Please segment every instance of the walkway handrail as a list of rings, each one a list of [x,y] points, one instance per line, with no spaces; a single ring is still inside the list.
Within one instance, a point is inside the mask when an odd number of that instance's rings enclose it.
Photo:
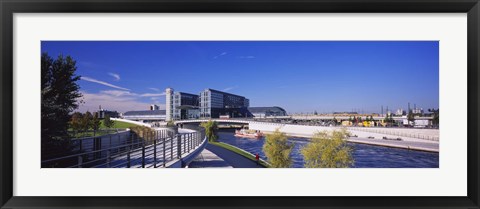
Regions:
[[[84,167],[140,167],[140,162],[142,167],[166,167],[166,164],[181,158],[183,154],[188,153],[197,148],[205,139],[205,133],[203,128],[197,128],[194,132],[186,133],[175,133],[174,129],[170,130],[166,129],[162,130],[157,130],[144,137],[139,137],[135,132],[130,132],[130,136],[123,144],[111,146],[111,144],[107,147],[85,151],[80,148],[81,153],[77,153],[45,160],[41,162],[43,167],[55,167],[57,166],[71,168],[75,167],[79,168]],[[149,136],[154,138],[149,140]]]

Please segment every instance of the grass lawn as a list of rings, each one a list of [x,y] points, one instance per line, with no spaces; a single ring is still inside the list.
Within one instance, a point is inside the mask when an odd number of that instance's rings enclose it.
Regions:
[[[234,152],[243,156],[255,162],[256,161],[255,156],[250,153],[249,153],[234,146],[221,142],[209,142],[210,144],[221,147]],[[268,168],[269,166],[267,163],[262,160],[260,160],[259,163],[264,167]]]
[[[114,121],[114,126],[111,128],[118,129],[123,129],[139,126],[139,125],[134,124],[120,121]],[[106,128],[103,123],[103,120],[101,120],[100,129],[106,129]]]
[[[110,129],[124,129],[138,126],[138,125],[130,123],[119,121],[113,121],[115,122],[113,127]],[[108,128],[103,125],[103,120],[101,120],[100,123],[100,130],[96,131],[95,136],[100,136],[108,134],[114,133],[117,131],[113,130],[104,130]],[[86,132],[80,132],[72,135],[71,137],[76,138],[90,137],[94,136],[93,130],[90,130]],[[69,131],[72,131],[70,128]]]

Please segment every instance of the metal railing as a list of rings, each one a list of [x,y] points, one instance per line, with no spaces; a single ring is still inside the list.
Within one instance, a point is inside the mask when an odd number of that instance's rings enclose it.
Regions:
[[[88,138],[78,140],[75,152],[62,156],[42,161],[42,168],[55,167],[72,168],[147,168],[168,167],[168,164],[182,158],[182,155],[191,152],[204,142],[205,138],[205,131],[201,128],[189,133],[178,133],[173,129],[158,130],[144,134],[142,138],[136,133],[128,131],[120,134],[127,134],[128,137],[117,135],[102,137],[96,137],[101,139]],[[93,142],[86,142],[93,139]]]

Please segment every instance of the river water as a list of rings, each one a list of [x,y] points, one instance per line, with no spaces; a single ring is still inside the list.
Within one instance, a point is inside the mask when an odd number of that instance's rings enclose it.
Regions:
[[[409,150],[370,145],[351,143],[349,143],[354,149],[353,155],[355,162],[353,167],[358,168],[439,168],[439,154],[435,153]],[[264,138],[258,139],[239,138],[234,136],[234,133],[229,131],[220,131],[218,134],[220,142],[223,142],[240,148],[254,154],[258,153],[262,159],[266,160],[265,154],[263,153],[262,149],[264,142]],[[292,167],[298,168],[302,168],[304,163],[303,158],[300,152],[301,148],[309,142],[309,139],[292,137],[288,140],[294,144],[294,148],[291,154],[293,161]]]

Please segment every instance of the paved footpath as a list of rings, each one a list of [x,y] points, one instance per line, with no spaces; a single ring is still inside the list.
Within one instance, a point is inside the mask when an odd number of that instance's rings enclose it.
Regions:
[[[196,157],[194,161],[191,162],[188,166],[188,168],[233,168],[227,162],[210,151],[206,149],[204,149],[200,154],[200,155]]]
[[[248,159],[243,156],[224,148],[210,144],[207,144],[206,149],[207,150],[213,153],[224,160],[230,165],[234,168],[263,168],[263,166],[259,165],[255,165],[257,164],[249,159]]]

